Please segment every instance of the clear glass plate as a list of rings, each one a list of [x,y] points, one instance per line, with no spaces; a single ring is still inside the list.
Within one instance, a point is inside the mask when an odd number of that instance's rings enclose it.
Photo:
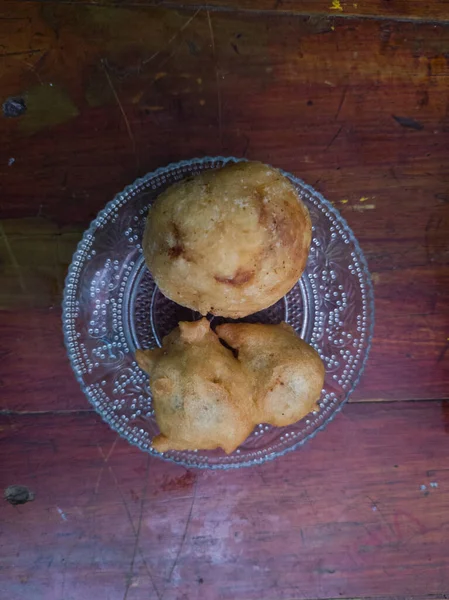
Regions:
[[[139,179],[119,194],[101,211],[85,233],[73,257],[66,280],[63,304],[63,326],[66,346],[72,367],[85,395],[105,421],[125,439],[147,452],[189,467],[226,468],[258,464],[296,448],[325,426],[348,399],[358,382],[364,367],[370,346],[374,319],[373,296],[369,272],[362,252],[352,232],[340,214],[321,195],[292,175],[284,173],[294,184],[309,209],[313,225],[313,239],[306,270],[291,292],[272,307],[242,320],[253,322],[274,323],[285,321],[291,324],[301,337],[317,349],[326,367],[326,378],[320,401],[320,411],[312,413],[292,426],[277,428],[260,424],[240,448],[228,456],[222,451],[193,451],[157,453],[151,446],[151,440],[158,431],[154,417],[147,375],[139,369],[134,358],[135,348],[152,348],[160,345],[162,338],[182,320],[195,320],[199,315],[170,301],[160,293],[144,263],[141,242],[148,207],[167,186],[192,174],[240,160],[235,158],[207,157],[169,165]]]

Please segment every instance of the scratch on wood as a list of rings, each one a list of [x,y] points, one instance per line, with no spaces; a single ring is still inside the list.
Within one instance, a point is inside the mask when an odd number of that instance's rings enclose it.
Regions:
[[[245,145],[242,156],[246,158],[248,151],[250,143],[250,139],[246,134],[242,134],[242,136],[245,140]]]
[[[146,500],[148,485],[150,460],[150,456],[148,454],[147,461],[147,465],[145,475],[145,481],[140,506],[140,513],[137,527],[137,531],[133,528],[135,536],[135,542],[126,587],[123,600],[126,600],[131,586],[132,579],[134,572],[134,565],[137,551],[139,550],[140,555],[142,556],[139,545],[139,541],[141,529],[144,505]],[[161,598],[151,576],[150,577],[151,581],[158,597]],[[148,575],[149,571],[144,559],[144,561]]]
[[[395,170],[394,167],[390,167],[389,171],[393,177],[396,181],[400,181],[399,180],[398,178]]]
[[[21,268],[11,247],[9,240],[2,224],[0,222],[0,238],[2,238],[8,255],[10,259],[12,265],[17,275],[20,287],[23,293],[28,297],[28,291],[23,277]]]
[[[330,148],[339,136],[343,128],[343,124],[342,126],[340,126],[338,130],[334,135],[331,140],[328,144],[324,151],[326,151]]]
[[[349,85],[346,85],[342,93],[342,95],[340,101],[334,120],[337,120],[339,116],[341,111],[346,97],[348,86]]]
[[[156,74],[153,78],[149,85],[146,89],[146,93],[160,78],[161,80],[161,70],[176,54],[182,45],[183,44],[179,44],[158,64],[156,68],[158,72]]]
[[[448,340],[442,349],[437,359],[437,363],[440,363],[444,358],[449,348],[449,340]]]
[[[23,63],[27,65],[28,69],[35,75],[38,80],[40,84],[40,85],[44,85],[44,83],[38,72],[32,64],[24,60]]]
[[[177,565],[183,547],[187,536],[189,525],[190,524],[197,491],[197,479],[195,481],[191,504],[184,531],[183,536],[181,540],[175,560],[170,571],[168,579],[161,598],[160,600],[163,600],[167,587],[170,583],[172,578],[173,573]]]
[[[426,224],[425,229],[424,244],[427,258],[427,262],[433,262],[433,253],[431,250],[431,232],[437,233],[442,223],[442,217],[432,214],[429,218]]]
[[[114,450],[119,438],[118,435],[112,444],[110,449],[106,457],[103,450],[99,444],[97,444],[97,447],[101,456],[102,456],[104,463],[101,468],[98,476],[96,484],[94,490],[94,494],[97,495],[101,479],[105,468]]]
[[[113,84],[104,61],[102,58],[101,63],[103,69],[109,85],[123,117],[125,124],[132,146],[133,152],[135,157],[136,163],[137,168],[139,168],[139,161],[136,150],[136,145],[134,136],[130,126],[130,124],[122,104]]]
[[[222,118],[222,100],[221,96],[220,75],[217,62],[215,43],[213,28],[209,10],[207,10],[207,16],[210,33],[211,41],[212,52],[214,61],[216,82],[217,100],[217,113],[220,148],[224,147],[223,146]]]
[[[417,535],[423,535],[427,533],[427,530],[423,523],[417,517],[410,513],[404,510],[394,513],[394,528],[399,542],[404,543],[405,541],[410,542]],[[405,535],[403,529],[404,527],[404,521],[409,530],[412,525],[414,528],[414,532],[406,538],[407,530]]]
[[[108,454],[105,459],[105,461],[107,464],[114,451],[116,446],[119,439],[119,437],[118,435],[112,444]]]
[[[383,512],[380,508],[378,503],[373,500],[369,495],[366,495],[366,496],[378,512],[385,524],[388,528],[394,537],[395,533],[391,524],[385,517],[384,513]]]
[[[28,50],[25,50],[21,51],[11,52],[0,54],[0,58],[8,57],[12,56],[31,55],[39,53],[45,51],[42,49],[32,49]]]
[[[309,495],[307,488],[304,488],[304,492],[303,495],[309,505],[310,505],[315,516],[317,516],[316,503]]]
[[[172,42],[187,28],[196,17],[202,9],[198,8],[192,16],[181,26],[179,30],[175,32],[171,38],[169,39],[164,48],[160,49],[147,59],[142,62],[142,65],[146,65],[153,60],[164,50],[171,45]]]
[[[77,538],[73,545],[68,550],[65,555],[65,561],[63,562],[62,573],[62,587],[60,597],[64,598],[65,585],[67,568],[68,568],[70,562],[70,558],[82,539],[84,534],[82,532]]]
[[[107,467],[110,474],[114,482],[116,488],[120,496],[122,503],[135,536],[137,535],[137,531],[134,525],[132,517],[127,503],[118,481],[115,473],[111,466],[105,464],[104,467],[108,466]],[[140,546],[139,545],[138,550],[147,574],[152,584],[158,599],[160,600],[160,594],[153,577]],[[108,455],[105,455],[101,447],[97,444],[99,451],[102,456],[104,461],[108,461],[115,446],[115,442],[111,447]],[[119,437],[115,440],[118,441]]]
[[[256,472],[258,476],[259,476],[261,480],[264,485],[268,485],[268,483],[264,475],[261,470],[262,469],[257,469]]]

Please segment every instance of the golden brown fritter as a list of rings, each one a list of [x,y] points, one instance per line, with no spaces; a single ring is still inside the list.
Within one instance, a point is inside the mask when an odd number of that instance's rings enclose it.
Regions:
[[[318,353],[298,336],[293,328],[285,323],[278,325],[243,324],[225,324],[217,327],[218,336],[238,352],[238,359],[253,375],[256,408],[259,421],[277,426],[283,426],[295,423],[313,410],[318,409],[318,402],[324,382],[325,369]]]
[[[207,318],[193,323],[183,323],[165,338],[161,349],[135,352],[140,367],[149,374],[156,420],[161,432],[152,442],[157,451],[208,449],[223,448],[228,454],[236,449],[249,435],[256,424],[261,423],[283,426],[294,423],[316,408],[324,380],[324,367],[316,351],[298,337],[289,325],[226,324],[217,327],[218,337],[211,329]],[[219,337],[238,352],[238,358],[220,343]]]
[[[300,278],[306,263],[311,241],[311,223],[309,215],[291,182],[276,169],[257,162],[242,162],[212,171],[208,171],[173,185],[160,195],[149,212],[143,242],[143,250],[146,262],[157,284],[165,295],[180,304],[205,314],[209,313],[234,318],[242,317],[267,308],[284,296]]]
[[[229,453],[236,449],[252,431],[255,420],[251,382],[231,351],[222,345],[206,319],[191,323],[182,323],[164,339],[162,349],[136,351],[136,358],[140,367],[149,374],[156,420],[161,432],[153,441],[153,446],[157,451],[178,450],[213,449],[220,447]]]

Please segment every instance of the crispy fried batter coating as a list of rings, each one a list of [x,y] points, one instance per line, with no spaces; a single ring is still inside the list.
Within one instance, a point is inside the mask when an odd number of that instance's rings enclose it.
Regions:
[[[204,315],[208,313],[234,318],[242,317],[269,307],[285,295],[296,283],[304,270],[311,242],[311,223],[309,215],[291,182],[276,169],[258,162],[241,162],[216,170],[204,172],[173,185],[160,195],[149,212],[143,242],[143,251],[147,265],[161,291],[169,298]]]
[[[298,336],[293,328],[285,323],[279,325],[243,324],[225,324],[217,327],[218,336],[238,352],[238,359],[253,375],[256,406],[259,421],[277,426],[283,426],[295,423],[313,410],[318,409],[318,402],[324,382],[325,369],[318,353]]]
[[[254,424],[254,407],[251,382],[231,351],[222,345],[206,319],[191,323],[182,323],[163,340],[163,348],[136,352],[136,358],[140,367],[149,374],[156,420],[161,432],[153,441],[153,446],[157,451],[178,450],[213,449],[220,447],[229,453],[236,449],[252,431]]]
[[[210,328],[209,322],[205,318],[193,323],[182,323],[163,340],[162,348],[148,351],[137,350],[136,358],[140,367],[149,374],[156,420],[161,432],[152,442],[157,451],[208,449],[222,448],[228,453],[234,451],[249,435],[256,424],[261,423],[283,426],[294,423],[316,408],[324,380],[324,367],[316,351],[298,337],[289,325],[226,324],[217,327],[218,336]],[[220,343],[219,337],[238,352],[238,357]]]

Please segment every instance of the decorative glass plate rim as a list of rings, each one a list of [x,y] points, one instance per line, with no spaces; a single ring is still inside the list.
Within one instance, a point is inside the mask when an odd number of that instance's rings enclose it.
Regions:
[[[366,300],[369,311],[370,319],[367,334],[365,352],[357,376],[348,390],[344,399],[323,421],[321,425],[297,442],[279,451],[273,452],[267,455],[261,460],[249,460],[244,462],[217,464],[192,464],[172,458],[163,453],[148,452],[137,443],[122,435],[110,418],[99,412],[91,400],[85,383],[75,367],[74,361],[69,349],[69,343],[67,331],[65,326],[68,308],[69,282],[75,267],[74,263],[76,255],[81,252],[84,244],[95,232],[98,228],[98,221],[109,214],[113,206],[121,200],[123,196],[144,185],[151,179],[172,170],[199,164],[211,162],[245,162],[249,160],[243,157],[239,158],[231,156],[225,157],[220,155],[215,157],[205,156],[200,158],[186,159],[163,166],[138,178],[115,195],[97,214],[85,231],[75,250],[65,279],[62,306],[62,319],[64,343],[69,361],[73,372],[82,392],[96,412],[118,435],[132,445],[153,456],[189,469],[221,470],[255,466],[275,459],[297,449],[313,438],[329,424],[342,409],[359,383],[364,372],[371,348],[375,321],[374,292],[371,277],[366,259],[358,241],[346,220],[336,208],[319,192],[298,177],[280,168],[278,170],[301,187],[317,198],[328,211],[341,222],[349,239],[354,246],[366,279]]]

